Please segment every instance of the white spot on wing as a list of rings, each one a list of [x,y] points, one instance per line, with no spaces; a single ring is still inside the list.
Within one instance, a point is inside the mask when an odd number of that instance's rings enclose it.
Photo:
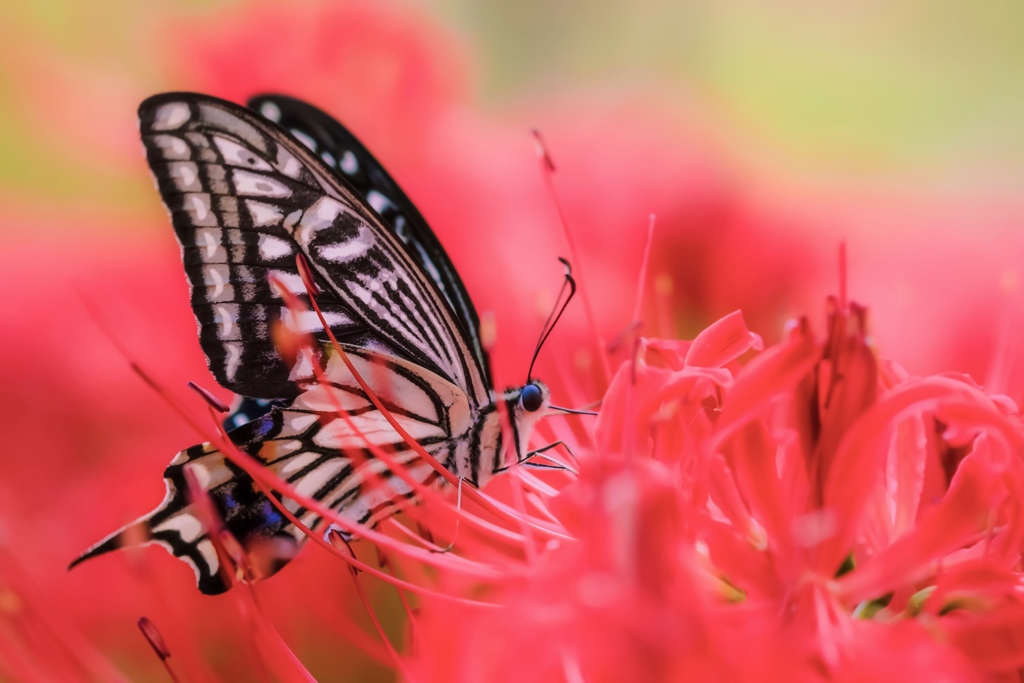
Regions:
[[[302,215],[299,228],[296,232],[296,237],[301,244],[308,245],[316,232],[332,225],[344,208],[337,200],[326,196],[319,199]]]
[[[212,264],[204,267],[204,282],[207,286],[213,288],[213,292],[209,295],[211,299],[217,300],[224,291],[226,285],[228,281],[229,275],[228,267],[223,264]]]
[[[316,144],[315,140],[303,132],[296,129],[290,129],[290,133],[307,148],[313,151],[316,149]]]
[[[209,539],[204,539],[197,544],[197,550],[199,551],[208,567],[211,574],[215,575],[219,569],[219,563],[215,548]]]
[[[201,522],[193,516],[188,514],[180,514],[169,518],[158,526],[159,530],[169,529],[177,531],[185,542],[192,542],[202,534],[203,528]]]
[[[333,199],[328,197],[324,197],[314,203],[311,209],[311,213],[318,219],[328,223],[332,223],[342,211],[342,205]]]
[[[155,113],[150,127],[154,130],[170,130],[177,129],[189,119],[191,114],[188,105],[182,102],[171,102],[160,106]]]
[[[283,477],[287,477],[295,473],[300,471],[318,458],[319,454],[312,452],[306,452],[289,459],[280,469],[279,475]]]
[[[291,453],[301,449],[303,444],[300,440],[292,439],[291,440],[279,441],[275,441],[276,445],[276,449],[279,454],[283,455]]]
[[[266,234],[261,234],[258,242],[260,254],[262,258],[270,260],[287,256],[292,253],[291,245],[285,240]]]
[[[228,343],[224,344],[226,352],[225,365],[225,374],[229,382],[233,381],[241,360],[241,345],[237,342],[233,343]]]
[[[249,211],[252,221],[256,227],[263,227],[275,225],[281,222],[283,215],[280,209],[275,206],[253,200],[246,200],[245,204]]]
[[[207,228],[197,230],[195,234],[195,243],[203,252],[202,257],[205,262],[210,263],[226,263],[227,256],[220,243],[221,231],[217,229]]]
[[[334,328],[340,326],[348,325],[352,324],[352,320],[348,316],[343,314],[344,313],[329,311],[323,311],[323,317],[329,327]]]
[[[271,177],[235,168],[232,173],[232,178],[237,192],[241,195],[274,197],[281,198],[290,196],[291,192],[283,183]]]
[[[340,168],[345,174],[352,175],[358,171],[358,161],[355,156],[351,151],[346,151],[342,157],[340,164]]]
[[[369,306],[379,314],[386,314],[389,312],[372,302],[373,292],[362,284],[351,280],[348,284],[350,290],[361,303]]]
[[[301,311],[296,316],[288,307],[282,307],[281,312],[281,321],[295,332],[317,332],[323,329],[316,311],[310,310]],[[324,318],[328,326],[332,328],[351,324],[351,319],[339,312],[324,312]]]
[[[327,260],[338,263],[346,262],[362,256],[374,245],[374,237],[370,230],[364,226],[360,226],[358,235],[347,241],[333,244],[323,247],[320,251],[320,256]]]
[[[301,172],[302,167],[298,160],[282,148],[280,148],[278,162],[278,166],[281,173],[293,178],[298,178]]]
[[[306,413],[298,413],[289,419],[289,427],[297,433],[304,432],[306,429],[319,419],[317,415]]]
[[[263,171],[273,171],[273,168],[264,160],[258,157],[255,152],[233,141],[216,135],[213,140],[227,164],[234,166],[242,166]]]
[[[157,135],[152,138],[152,142],[160,149],[165,159],[170,160],[177,160],[188,159],[191,157],[190,150],[186,142],[177,136],[169,135]]]
[[[367,202],[372,206],[375,211],[379,213],[391,203],[389,199],[375,190],[370,190],[366,196]]]
[[[192,472],[198,485],[205,490],[209,490],[212,480],[211,474],[208,468],[199,462],[195,462],[187,466],[187,469]]]
[[[216,221],[211,211],[209,195],[204,193],[194,193],[186,195],[184,202],[184,207],[194,225],[205,226],[216,225]]]
[[[283,226],[287,231],[292,231],[298,221],[302,217],[303,213],[301,209],[296,209],[286,216]]]
[[[221,339],[232,339],[235,328],[235,318],[238,313],[234,310],[236,306],[224,305],[220,305],[215,307],[217,321],[220,325],[220,329],[218,335]]]
[[[285,271],[273,270],[267,275],[272,278],[270,284],[271,291],[274,296],[280,298],[281,294],[279,290],[278,283],[284,286],[288,292],[298,295],[305,294],[306,290],[301,278],[297,273],[290,273]]]
[[[267,101],[260,105],[260,113],[266,118],[276,123],[280,121],[281,115],[280,108],[275,103]]]
[[[347,461],[341,458],[337,458],[328,461],[300,479],[295,485],[296,491],[305,496],[311,496],[347,465]]]
[[[292,381],[301,381],[313,377],[313,373],[311,355],[308,351],[301,353],[289,373],[289,379]]]
[[[202,189],[201,185],[198,181],[198,169],[196,164],[192,162],[180,162],[169,165],[172,177],[174,178],[177,189],[182,192],[198,191]]]
[[[281,321],[290,329],[296,332],[309,332],[318,331],[322,329],[318,318],[315,311],[307,310],[301,311],[296,314],[292,312],[288,307],[282,308]]]

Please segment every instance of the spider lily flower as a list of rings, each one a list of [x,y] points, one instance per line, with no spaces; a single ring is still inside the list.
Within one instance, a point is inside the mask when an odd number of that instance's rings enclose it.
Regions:
[[[861,680],[869,676],[893,681],[922,676],[964,681],[1012,673],[1023,665],[1024,607],[1020,572],[1021,502],[1024,498],[1024,433],[1011,400],[987,393],[965,377],[912,377],[878,355],[869,338],[866,309],[831,297],[824,337],[815,336],[807,319],[795,322],[782,342],[764,349],[737,312],[719,321],[690,342],[641,338],[634,358],[621,364],[603,401],[593,449],[583,455],[580,481],[565,487],[549,508],[574,541],[548,546],[525,578],[508,582],[496,613],[423,609],[419,632],[428,635],[413,654],[425,678],[509,680],[670,680],[683,674],[701,680]],[[454,631],[464,634],[455,648],[430,635]]]

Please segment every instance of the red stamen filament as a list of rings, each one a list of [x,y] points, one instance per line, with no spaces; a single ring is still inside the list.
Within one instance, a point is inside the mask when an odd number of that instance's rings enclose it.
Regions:
[[[404,660],[397,652],[376,616],[374,611],[356,572],[352,570],[351,575],[358,594],[363,605],[379,635],[397,667],[408,681],[416,681],[407,667]],[[337,531],[331,531],[329,535],[331,544],[341,552],[347,552],[351,555],[351,550]]]

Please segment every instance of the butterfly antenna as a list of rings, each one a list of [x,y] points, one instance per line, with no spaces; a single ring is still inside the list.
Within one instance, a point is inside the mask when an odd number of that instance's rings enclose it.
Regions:
[[[531,381],[533,368],[541,349],[570,302],[576,293],[576,282],[572,275],[572,268],[570,262],[566,259],[559,256],[559,260],[564,266],[566,271],[564,281],[552,310],[544,324],[540,337],[535,349],[528,371],[527,382]],[[568,295],[562,299],[568,288]]]
[[[536,143],[537,153],[541,162],[542,172],[546,188],[554,206],[573,261],[579,266],[581,261],[572,232],[569,228],[568,220],[554,183],[554,176],[556,169],[549,151],[539,130],[533,128],[531,132]],[[596,344],[604,381],[610,381],[611,371],[607,356],[603,351],[603,342],[598,330],[596,321],[585,286],[582,298],[583,308],[590,331]],[[578,277],[583,281],[583,275],[581,270]]]

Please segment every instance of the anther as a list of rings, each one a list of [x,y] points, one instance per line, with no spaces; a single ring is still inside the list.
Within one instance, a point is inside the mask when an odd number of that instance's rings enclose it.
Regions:
[[[171,654],[161,634],[153,622],[143,615],[137,623],[140,630],[161,661],[168,659]]]
[[[221,413],[226,413],[230,412],[230,408],[210,392],[194,382],[190,381],[188,383],[188,387],[197,393],[201,397],[215,410]]]

